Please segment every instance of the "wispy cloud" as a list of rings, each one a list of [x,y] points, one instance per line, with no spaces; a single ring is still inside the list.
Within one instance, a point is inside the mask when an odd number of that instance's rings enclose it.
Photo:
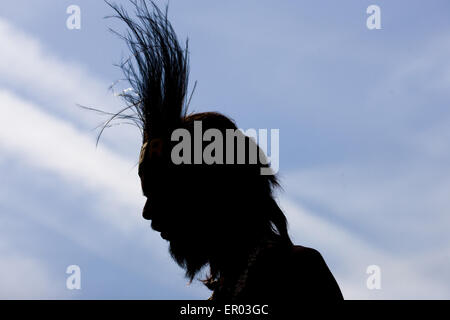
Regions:
[[[302,207],[298,202],[284,196],[281,203],[290,223],[290,232],[296,242],[300,244],[318,249],[324,257],[337,280],[346,299],[445,299],[450,295],[450,290],[447,285],[449,277],[446,266],[448,262],[444,263],[442,256],[447,256],[450,251],[447,247],[445,255],[441,250],[436,250],[425,259],[423,253],[405,254],[394,252],[378,247],[377,242],[372,242],[362,237],[352,229],[343,226]],[[369,265],[377,265],[381,268],[382,290],[369,290],[365,284],[369,276],[366,271]],[[440,270],[439,274],[430,273],[429,270]],[[442,258],[429,260],[430,256]],[[378,229],[382,235],[383,230]]]
[[[53,55],[40,41],[24,33],[0,17],[0,37],[3,43],[3,48],[0,53],[0,65],[1,83],[6,88],[21,95],[25,94],[33,99],[42,108],[50,112],[59,118],[67,120],[75,127],[90,131],[91,135],[95,135],[91,130],[107,119],[77,107],[77,104],[98,108],[110,112],[118,111],[122,102],[107,89],[111,84],[93,75],[82,65],[73,61],[68,62],[61,58]],[[129,157],[131,153],[138,148],[139,138],[139,131],[135,128],[120,128],[120,134],[113,137],[105,133],[103,142],[113,147],[115,151]],[[108,130],[114,132],[114,128]]]
[[[142,196],[136,175],[135,164],[124,160],[102,146],[95,148],[95,142],[92,138],[82,133],[69,123],[58,119],[42,111],[31,103],[22,100],[5,91],[0,91],[0,102],[2,106],[2,116],[0,126],[0,144],[4,150],[14,154],[27,165],[36,167],[41,170],[50,170],[61,175],[71,183],[93,190],[101,190],[112,197],[116,203],[133,203],[138,204],[142,203]],[[117,226],[125,229],[130,227],[126,218],[108,216],[109,221],[116,221]]]
[[[447,231],[450,221],[448,213],[450,206],[448,194],[450,187],[448,139],[450,135],[449,91],[450,67],[447,57],[450,52],[448,31],[443,30],[425,41],[423,46],[413,52],[400,47],[396,53],[399,58],[397,64],[391,66],[367,93],[358,112],[347,118],[345,127],[339,121],[330,121],[325,132],[332,132],[343,140],[352,141],[351,148],[333,148],[324,159],[306,167],[285,172],[285,188],[289,197],[296,205],[301,204],[318,219],[334,227],[322,229],[320,225],[311,229],[314,223],[301,227],[301,221],[294,216],[290,219],[298,222],[293,229],[300,239],[305,238],[330,256],[338,278],[342,279],[343,291],[349,290],[347,297],[418,298],[436,298],[445,299],[449,298],[450,263],[444,257],[450,255],[450,239]],[[370,292],[365,287],[365,266],[379,263],[385,275],[383,290]],[[295,205],[290,205],[288,211],[295,211]],[[303,219],[309,221],[308,215],[303,214]],[[321,233],[322,239],[312,233]],[[339,153],[339,159],[332,152]],[[341,263],[333,263],[341,258]]]

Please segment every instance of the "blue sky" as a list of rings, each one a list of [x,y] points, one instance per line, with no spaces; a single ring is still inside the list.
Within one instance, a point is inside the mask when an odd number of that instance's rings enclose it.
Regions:
[[[191,57],[191,86],[196,79],[198,83],[190,111],[220,111],[234,118],[241,128],[280,128],[280,176],[284,191],[279,193],[279,201],[290,221],[290,233],[296,243],[316,248],[321,252],[348,299],[381,299],[450,298],[450,235],[450,173],[450,112],[449,108],[450,66],[450,26],[448,1],[343,1],[188,1],[171,0],[168,13],[181,39],[189,37]],[[167,245],[140,215],[144,199],[140,191],[136,168],[140,139],[138,129],[119,125],[105,132],[99,147],[95,149],[96,127],[101,119],[76,107],[77,103],[116,110],[121,104],[107,89],[110,84],[121,77],[120,70],[112,66],[128,53],[120,40],[108,31],[108,27],[121,28],[114,20],[102,19],[112,11],[101,1],[68,1],[42,0],[31,6],[29,1],[18,0],[0,4],[0,109],[0,298],[115,299],[203,299],[209,296],[208,290],[195,283],[188,286],[182,272],[168,256]],[[66,290],[66,267],[74,264],[81,266],[82,290]],[[368,30],[366,8],[373,3],[381,7],[382,30]],[[366,268],[374,264],[381,267],[382,290],[368,290]],[[66,8],[73,3],[81,7],[81,30],[68,30]]]

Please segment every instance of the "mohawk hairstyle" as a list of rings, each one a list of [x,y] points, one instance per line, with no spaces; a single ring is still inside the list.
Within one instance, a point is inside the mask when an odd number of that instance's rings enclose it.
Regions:
[[[180,46],[175,32],[167,17],[168,13],[168,5],[166,5],[165,12],[161,11],[152,0],[129,0],[134,8],[134,17],[133,19],[123,7],[104,0],[116,13],[106,18],[117,18],[125,23],[128,28],[125,34],[121,34],[111,29],[110,30],[124,40],[131,52],[131,56],[119,65],[123,72],[125,79],[132,87],[119,94],[127,105],[117,113],[106,113],[112,117],[103,125],[98,138],[99,139],[105,128],[109,127],[114,120],[130,120],[140,129],[144,142],[156,137],[164,137],[179,125],[186,115],[189,103],[195,90],[195,85],[188,102],[186,96],[188,86],[189,74],[188,40],[184,49]]]

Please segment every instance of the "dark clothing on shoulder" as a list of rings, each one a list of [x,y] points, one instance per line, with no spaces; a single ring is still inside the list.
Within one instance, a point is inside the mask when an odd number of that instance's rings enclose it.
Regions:
[[[217,288],[210,299],[216,301],[227,301],[231,300],[248,301],[295,301],[299,302],[303,300],[328,301],[336,301],[343,300],[343,296],[335,279],[321,255],[317,250],[297,245],[291,246],[284,246],[278,245],[265,249],[255,260],[255,264],[248,269],[245,284],[238,295],[234,295],[230,294],[233,290],[228,291]]]

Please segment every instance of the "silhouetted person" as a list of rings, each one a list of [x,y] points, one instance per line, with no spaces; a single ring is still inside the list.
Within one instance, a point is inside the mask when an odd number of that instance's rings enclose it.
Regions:
[[[151,222],[151,227],[169,242],[171,256],[186,272],[186,276],[192,281],[204,266],[209,266],[209,277],[202,282],[214,292],[210,299],[218,301],[262,299],[266,301],[277,299],[289,300],[310,299],[341,300],[342,296],[339,287],[319,252],[313,249],[294,245],[288,235],[286,218],[273,197],[273,190],[279,185],[275,175],[261,175],[261,168],[268,168],[264,154],[251,138],[236,134],[235,141],[244,138],[246,151],[257,147],[257,162],[251,160],[250,152],[245,153],[245,163],[238,163],[239,153],[238,143],[230,150],[223,141],[223,148],[217,148],[210,154],[216,156],[231,157],[235,163],[194,164],[196,155],[203,154],[210,142],[202,142],[200,149],[193,141],[189,147],[174,153],[184,159],[184,163],[175,163],[173,151],[182,139],[173,139],[174,130],[180,129],[194,137],[196,124],[201,123],[203,133],[209,129],[214,129],[225,137],[227,129],[237,129],[234,121],[219,113],[209,113],[187,114],[187,94],[189,66],[187,48],[183,51],[167,18],[167,10],[164,14],[151,2],[148,7],[146,1],[132,2],[137,10],[136,18],[132,19],[122,7],[112,6],[121,20],[125,21],[129,30],[125,38],[132,53],[131,58],[121,65],[132,88],[122,93],[128,107],[111,118],[135,121],[144,134],[139,165],[139,173],[143,192],[147,199],[142,216]]]

